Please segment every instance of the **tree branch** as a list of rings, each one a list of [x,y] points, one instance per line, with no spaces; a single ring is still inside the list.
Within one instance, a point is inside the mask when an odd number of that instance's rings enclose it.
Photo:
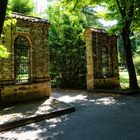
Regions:
[[[117,5],[120,11],[122,18],[126,17],[125,16],[125,12],[122,8],[119,2],[119,0],[116,0]]]
[[[134,14],[134,0],[133,1],[130,6],[128,14],[128,19],[130,23],[132,20],[132,18]]]

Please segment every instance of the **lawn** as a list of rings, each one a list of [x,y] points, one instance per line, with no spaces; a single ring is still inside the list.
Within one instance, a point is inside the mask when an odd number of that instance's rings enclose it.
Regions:
[[[121,71],[119,72],[120,76],[120,84],[122,89],[127,89],[129,86],[129,81],[128,72],[126,71]],[[139,87],[140,87],[140,75],[137,75],[137,79]]]

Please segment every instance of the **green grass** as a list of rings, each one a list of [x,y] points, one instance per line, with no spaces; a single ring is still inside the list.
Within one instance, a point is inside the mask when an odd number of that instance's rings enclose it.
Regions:
[[[120,76],[120,84],[122,89],[128,89],[129,87],[129,79],[128,72],[126,71],[121,71],[119,72]],[[139,87],[140,87],[140,75],[137,75],[137,79]]]

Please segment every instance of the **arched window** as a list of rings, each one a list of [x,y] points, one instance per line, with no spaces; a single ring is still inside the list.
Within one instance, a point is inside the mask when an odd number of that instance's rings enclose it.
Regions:
[[[102,48],[101,61],[102,69],[102,73],[103,77],[106,76],[104,77],[108,76],[108,70],[109,66],[108,59],[108,50],[106,46],[103,46]]]
[[[27,39],[23,36],[19,36],[15,39],[14,44],[14,57],[15,55],[14,59],[15,73],[15,79],[16,83],[21,83],[28,82],[30,78],[30,66],[29,55],[29,51],[30,45]]]

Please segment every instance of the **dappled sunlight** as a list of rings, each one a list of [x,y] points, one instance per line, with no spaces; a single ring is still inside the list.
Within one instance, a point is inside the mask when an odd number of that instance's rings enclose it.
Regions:
[[[95,104],[108,105],[116,104],[117,103],[116,99],[115,99],[112,97],[105,97],[95,100],[94,104],[95,102]]]
[[[59,125],[63,122],[67,121],[68,120],[67,116],[63,116],[58,118],[58,117],[50,119],[46,119],[46,120],[40,122],[34,123],[21,127],[19,127],[10,131],[5,132],[1,132],[0,140],[2,139],[6,140],[5,139],[9,140],[12,139],[17,140],[15,139],[19,140],[22,139],[27,140],[31,140],[35,138],[39,139],[43,139],[41,138],[44,137],[44,139],[53,139],[57,137],[59,135],[64,133],[63,131],[57,130],[56,130]],[[56,131],[53,131],[54,130]],[[17,137],[14,137],[15,136]]]
[[[62,122],[62,119],[60,118],[53,118],[45,121],[51,123],[53,124],[56,124]]]
[[[127,103],[118,101],[118,99],[114,97],[110,96],[111,97],[101,97],[97,99],[93,99],[89,100],[91,102],[97,105],[124,105]]]
[[[66,104],[57,100],[56,100],[53,98],[48,98],[50,99],[43,100],[39,100],[35,102],[31,103],[29,101],[29,103],[17,105],[5,108],[2,108],[0,111],[0,121],[1,119],[0,125],[4,125],[6,123],[21,121],[21,120],[24,121],[24,120],[34,118],[33,122],[37,121],[35,117],[39,117],[40,116],[49,114],[54,112],[63,110],[72,107],[68,104]],[[55,127],[55,123],[52,123],[54,124],[50,127]],[[3,126],[0,126],[0,128],[3,128]],[[59,122],[58,120],[57,122]]]
[[[68,94],[65,95],[60,96],[58,97],[57,95],[56,99],[63,102],[70,103],[74,103],[78,101],[85,102],[85,104],[90,103],[92,103],[98,105],[114,105],[114,104],[119,105],[123,105],[126,103],[121,102],[120,103],[116,97],[118,96],[107,96],[103,95],[105,96],[91,95],[87,95],[83,94],[85,95],[79,94],[73,94],[75,95],[71,94],[70,95]]]
[[[41,140],[55,140],[57,136],[64,134],[64,132],[62,131],[56,131],[58,132],[54,132],[47,135],[43,134],[44,139]],[[39,137],[43,138],[42,137],[42,134],[41,137],[39,133]],[[37,138],[37,140],[38,140],[38,139]]]
[[[31,130],[27,130],[29,131],[25,131],[24,134],[22,130],[22,133],[20,133],[16,131],[11,132],[9,131],[4,134],[1,134],[0,136],[0,140],[31,140],[32,138],[31,139],[31,134],[37,137],[37,133],[41,133],[43,131],[41,130],[37,130],[33,132]]]
[[[52,98],[51,100],[47,100],[45,101],[43,100],[38,101],[30,103],[30,102],[25,104],[21,104],[9,107],[3,108],[0,110],[0,121],[1,119],[0,125],[2,124],[11,122],[16,121],[27,118],[32,117],[39,114],[44,114],[42,113],[46,112],[52,108],[53,107],[50,107],[51,102]],[[45,102],[47,101],[48,101],[49,102]],[[44,105],[47,104],[46,106]]]
[[[11,114],[1,115],[0,116],[0,121],[1,119],[0,124],[0,125],[8,122],[11,122],[20,118],[23,117],[22,113],[9,113]]]
[[[57,100],[62,101],[68,103],[74,102],[78,100],[84,100],[82,101],[86,100],[85,101],[87,100],[87,96],[83,95],[79,95],[73,96],[66,95],[58,98],[57,99]]]
[[[45,105],[51,106],[51,107],[55,104],[60,101],[61,103],[65,102],[69,104],[69,103],[74,105],[76,109],[75,113],[69,114],[66,115],[53,118],[34,123],[24,126],[13,129],[9,131],[0,133],[0,139],[4,139],[4,138],[8,140],[13,139],[11,138],[19,140],[22,138],[25,140],[28,139],[28,140],[39,139],[45,140],[46,139],[52,140],[57,139],[67,139],[69,138],[71,140],[75,135],[77,140],[78,135],[80,135],[79,139],[83,138],[83,133],[87,136],[93,134],[93,131],[96,126],[96,129],[95,136],[97,131],[99,132],[102,130],[98,128],[104,127],[102,128],[103,132],[107,127],[108,129],[108,133],[112,132],[112,126],[116,131],[116,126],[118,126],[117,130],[121,130],[118,128],[122,128],[122,122],[124,121],[123,127],[124,125],[127,129],[127,127],[131,126],[129,118],[132,117],[132,121],[139,121],[139,114],[134,115],[134,113],[138,113],[139,112],[140,104],[139,105],[140,98],[136,98],[131,96],[124,96],[93,94],[88,94],[90,93],[85,94],[84,92],[70,92],[66,91],[68,92],[63,92],[59,93],[55,92],[55,96],[56,100],[51,104],[45,101],[41,102],[40,106],[36,106],[35,114],[40,109],[46,110],[45,109]],[[9,111],[11,109],[9,108],[5,108],[5,111]],[[42,109],[39,107],[42,106]],[[138,125],[137,123],[136,126]],[[90,136],[89,139],[91,138]]]
[[[50,129],[54,128],[58,125],[57,124],[62,122],[62,119],[58,118],[54,118],[46,121],[49,123],[50,123],[49,128]]]
[[[41,103],[40,106],[38,106],[35,112],[35,114],[43,114],[44,112],[48,112],[48,111],[53,109],[53,106],[51,105],[53,100],[51,97],[50,99],[48,99]]]
[[[120,102],[117,97],[119,96],[117,95],[114,96],[112,95],[109,96],[104,94],[105,95],[100,96],[100,93],[99,95],[89,94],[85,94],[83,91],[83,94],[80,94],[79,92],[76,94],[77,93],[73,94],[70,92],[63,94],[64,93],[63,91],[61,95],[61,93],[59,93],[59,97],[55,91],[54,98],[55,98],[60,101],[68,103],[76,103],[78,101],[82,102],[82,106],[84,103],[84,105],[88,104],[92,103],[90,104],[101,105],[106,105],[104,106],[111,105],[123,105],[127,103],[123,102]]]

